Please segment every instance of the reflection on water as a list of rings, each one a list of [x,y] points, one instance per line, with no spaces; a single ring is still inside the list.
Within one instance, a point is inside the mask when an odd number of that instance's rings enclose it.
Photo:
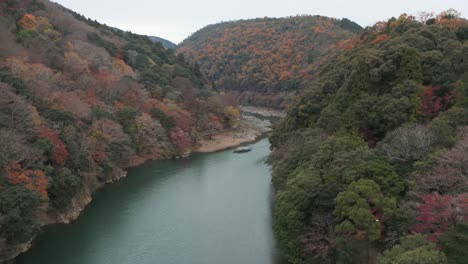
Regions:
[[[38,240],[30,251],[19,258],[17,264],[124,264],[137,263],[141,264],[168,263],[180,264],[241,263],[280,263],[280,258],[275,246],[271,228],[271,203],[272,191],[269,168],[264,162],[269,152],[269,145],[266,139],[252,145],[253,151],[243,154],[233,154],[230,150],[209,154],[196,154],[185,160],[152,162],[131,170],[127,178],[98,192],[94,200],[81,217],[73,224],[50,227]]]

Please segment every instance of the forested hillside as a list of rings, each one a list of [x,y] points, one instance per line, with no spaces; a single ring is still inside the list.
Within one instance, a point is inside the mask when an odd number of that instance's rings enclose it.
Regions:
[[[159,42],[166,48],[171,49],[175,49],[177,45],[174,43],[168,40],[155,36],[149,36],[150,39],[155,42]]]
[[[360,26],[347,19],[340,20],[318,16],[297,16],[285,18],[263,18],[225,22],[208,26],[198,31],[182,42],[177,48],[177,52],[182,53],[191,60],[199,63],[202,71],[206,72],[209,80],[213,82],[215,88],[232,92],[245,104],[284,108],[295,93],[305,87],[311,80],[317,70],[318,66],[326,61],[340,50],[348,48],[356,34],[362,30]]]
[[[281,248],[291,263],[422,263],[426,264],[455,263],[466,263],[468,243],[468,61],[468,22],[452,10],[436,16],[426,15],[419,18],[403,15],[367,28],[349,48],[321,67],[318,81],[311,86],[289,111],[287,117],[277,125],[271,138],[274,150],[269,160],[273,167],[273,183],[277,191],[274,209],[274,229]]]
[[[226,128],[238,122],[239,112],[232,99],[214,93],[196,64],[186,62],[184,58],[143,36],[116,30],[83,17],[54,3],[44,0],[0,0],[0,7],[0,257],[0,261],[14,256],[38,231],[41,224],[65,221],[72,215],[76,215],[89,200],[91,192],[103,183],[125,175],[124,168],[138,164],[148,159],[170,158],[187,154],[203,132],[207,133]]]

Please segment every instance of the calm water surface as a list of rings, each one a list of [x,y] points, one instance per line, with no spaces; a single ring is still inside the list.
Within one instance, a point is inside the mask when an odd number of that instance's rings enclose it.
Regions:
[[[196,154],[185,160],[152,162],[131,170],[128,177],[99,191],[91,204],[77,221],[70,225],[62,225],[49,228],[36,242],[33,248],[16,260],[18,264],[183,264],[236,264],[243,263],[262,264],[273,264],[282,263],[276,249],[271,227],[271,206],[272,190],[269,167],[263,163],[269,153],[269,143],[264,139],[252,145],[253,151],[243,154],[233,154],[230,150],[208,154]]]

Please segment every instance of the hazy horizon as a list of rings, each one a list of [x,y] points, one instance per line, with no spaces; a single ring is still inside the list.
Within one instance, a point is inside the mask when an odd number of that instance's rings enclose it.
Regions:
[[[403,13],[415,15],[423,11],[438,13],[453,8],[460,12],[465,16],[468,12],[468,5],[462,1],[454,0],[441,1],[435,0],[416,0],[409,2],[405,0],[383,1],[361,0],[350,1],[338,0],[319,1],[309,0],[291,0],[286,3],[282,2],[263,0],[252,1],[246,0],[240,0],[223,3],[213,0],[166,2],[157,2],[146,0],[123,1],[119,0],[102,0],[98,1],[88,0],[53,0],[56,2],[85,16],[111,26],[136,33],[161,37],[176,43],[180,42],[194,32],[208,25],[226,21],[264,17],[285,17],[299,15],[319,15],[337,18],[347,18],[365,27]]]

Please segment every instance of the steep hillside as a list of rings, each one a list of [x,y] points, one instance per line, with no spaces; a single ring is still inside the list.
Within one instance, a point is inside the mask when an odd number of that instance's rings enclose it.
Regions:
[[[362,29],[359,25],[346,19],[339,20],[318,16],[298,16],[285,18],[266,18],[225,22],[208,26],[195,33],[185,40],[178,46],[177,51],[200,64],[202,70],[213,83],[215,88],[234,92],[246,104],[260,105],[274,107],[285,106],[288,101],[284,99],[307,85],[316,71],[318,66],[339,50],[347,47],[347,40],[352,39]]]
[[[25,248],[42,224],[68,221],[76,216],[85,204],[90,201],[92,191],[102,184],[125,175],[125,168],[141,163],[148,159],[168,158],[187,155],[201,135],[226,128],[238,121],[239,111],[228,97],[215,94],[196,64],[186,62],[184,58],[143,36],[114,30],[46,0],[8,1],[1,0],[0,5],[0,234],[0,261],[13,257]]]
[[[271,139],[274,149],[270,159],[273,169],[273,182],[277,191],[274,209],[274,229],[281,248],[291,263],[448,263],[465,263],[468,244],[466,222],[468,218],[468,172],[467,168],[468,110],[468,23],[452,10],[419,22],[406,14],[366,29],[349,49],[321,67],[319,80],[291,107],[287,116],[275,129]]]
[[[155,36],[148,36],[150,40],[154,41],[155,42],[160,42],[165,48],[170,49],[175,49],[177,45],[174,43],[168,40]]]

